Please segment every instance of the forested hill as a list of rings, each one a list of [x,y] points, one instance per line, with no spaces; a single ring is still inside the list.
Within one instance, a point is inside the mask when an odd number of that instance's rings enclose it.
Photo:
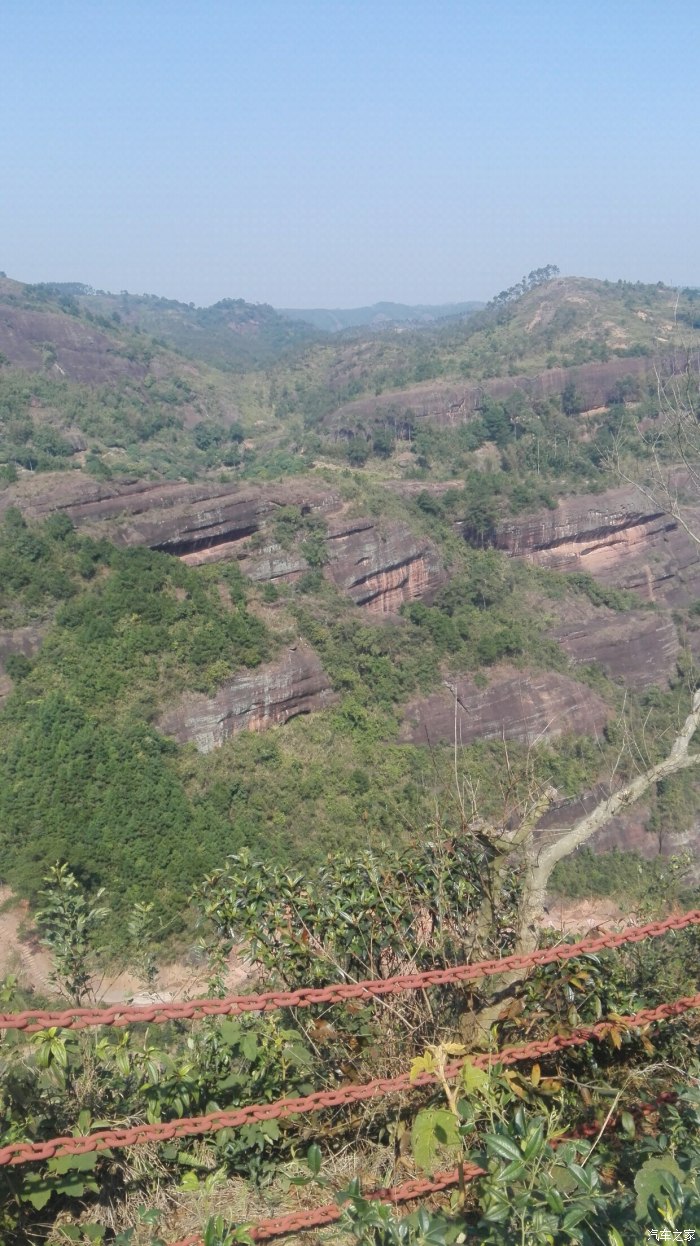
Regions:
[[[50,1002],[57,991],[73,1006],[101,998],[111,970],[127,966],[148,999],[168,991],[158,973],[171,957],[212,992],[301,987],[444,968],[560,942],[570,899],[604,900],[621,922],[699,906],[700,790],[696,729],[700,724],[700,506],[688,446],[698,445],[697,305],[692,291],[554,277],[541,269],[473,315],[449,324],[331,337],[238,302],[207,314],[145,298],[114,305],[81,287],[0,285],[0,916],[17,916],[0,986],[4,1011]],[[106,1123],[167,1122],[398,1075],[463,1052],[468,1064],[454,1116],[434,1097],[421,1114],[411,1086],[364,1117],[315,1113],[301,1127],[266,1119],[165,1145],[92,1152],[0,1174],[0,1239],[13,1246],[64,1239],[140,1246],[198,1231],[212,1206],[236,1224],[291,1202],[322,1161],[346,1185],[351,1150],[377,1186],[462,1158],[484,1170],[455,1211],[399,1224],[357,1197],[344,1228],[357,1245],[522,1241],[533,1200],[542,1230],[528,1241],[634,1246],[641,1227],[697,1222],[697,1089],[691,1068],[698,1027],[689,1004],[659,1031],[624,1019],[698,990],[697,932],[690,923],[675,939],[510,975],[495,996],[489,979],[409,993],[385,1007],[346,1006],[124,1028],[78,1034],[56,1025],[4,1045],[8,1073],[0,1109],[1,1144],[91,1133]],[[553,1039],[515,1070],[469,1066],[470,1051]],[[206,1242],[231,1246],[231,1233],[211,1219]],[[220,365],[228,341],[257,346]],[[43,977],[30,978],[37,951],[51,956]],[[580,1025],[600,1026],[596,1047],[582,1041]],[[673,434],[684,417],[690,441],[680,450]]]
[[[678,293],[666,287],[565,278],[542,280],[541,269],[470,317],[395,331],[357,328],[349,341],[288,319],[271,308],[234,299],[203,309],[152,296],[106,295],[76,283],[27,285],[0,277],[0,470],[7,473],[79,467],[102,477],[159,474],[171,479],[221,469],[242,477],[304,472],[315,455],[335,456],[337,440],[353,443],[357,462],[376,439],[384,454],[400,428],[404,438],[422,413],[427,433],[479,409],[482,392],[501,401],[520,389],[533,397],[569,393],[568,404],[598,407],[627,392],[654,369],[654,362],[698,341],[698,304],[692,291]]]
[[[447,318],[464,317],[483,307],[483,303],[472,301],[433,305],[429,304],[408,305],[390,302],[381,302],[365,307],[337,309],[281,309],[281,314],[292,319],[306,322],[321,330],[337,333],[347,329],[372,328],[380,331],[388,327],[410,324],[429,324]]]
[[[75,316],[81,315],[104,329],[119,327],[147,334],[160,345],[227,370],[243,370],[274,361],[317,339],[320,335],[308,324],[289,320],[266,304],[253,304],[241,298],[227,298],[209,307],[199,307],[151,294],[134,295],[124,291],[118,294],[95,290],[81,283],[44,283],[25,285],[5,282],[6,293],[19,304],[64,311]]]
[[[557,371],[574,367],[617,364],[617,378],[647,370],[643,362],[698,342],[700,321],[696,291],[676,291],[666,286],[559,277],[536,281],[523,293],[519,286],[503,293],[481,310],[462,320],[352,341],[326,343],[310,349],[292,371],[281,367],[275,371],[276,391],[282,394],[287,411],[303,411],[307,418],[328,418],[340,410],[342,426],[352,426],[344,417],[348,403],[362,403],[349,418],[380,421],[407,409],[418,410],[436,396],[438,410],[458,410],[464,390],[501,379],[550,375],[549,386],[555,388]]]
[[[308,869],[351,840],[411,839],[447,782],[454,717],[445,688],[457,689],[465,756],[489,789],[503,735],[513,740],[510,756],[539,739],[538,764],[565,798],[596,790],[616,745],[612,723],[622,704],[642,721],[651,682],[660,725],[677,713],[695,643],[696,561],[679,525],[661,525],[611,470],[612,446],[643,462],[639,429],[661,427],[655,368],[681,358],[698,333],[693,295],[659,287],[558,278],[540,270],[466,321],[418,332],[298,345],[292,363],[283,347],[265,369],[225,370],[172,351],[128,318],[153,300],[97,311],[100,298],[83,287],[25,286],[4,279],[0,288],[0,514],[4,516],[0,635],[3,696],[5,875],[16,888],[33,892],[44,865],[61,856],[115,893],[116,910],[154,889],[184,906],[191,860],[203,871],[241,845]],[[678,796],[666,852],[691,828],[694,790],[687,783]],[[641,820],[619,830],[618,847],[639,847],[658,814],[653,799]],[[77,802],[54,799],[65,769],[81,778]],[[100,751],[100,782],[92,782],[87,758]],[[170,809],[168,834],[159,831],[161,801]]]

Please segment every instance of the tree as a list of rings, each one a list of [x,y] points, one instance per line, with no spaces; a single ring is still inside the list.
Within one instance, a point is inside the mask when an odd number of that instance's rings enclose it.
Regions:
[[[374,453],[380,457],[385,458],[390,458],[394,447],[394,438],[388,429],[384,428],[380,428],[374,431],[372,448]]]
[[[610,466],[624,482],[634,486],[658,512],[670,514],[696,545],[700,546],[700,517],[691,509],[700,502],[700,416],[699,361],[685,349],[680,356],[681,370],[668,375],[658,367],[656,373],[657,415],[649,428],[637,422],[631,413],[622,411],[619,428],[610,456]],[[633,458],[630,454],[630,446],[636,452]]]
[[[91,994],[92,958],[97,932],[108,911],[98,904],[91,906],[73,874],[66,865],[54,866],[45,878],[46,888],[42,893],[46,906],[36,913],[36,920],[42,939],[53,955],[54,967],[53,979],[62,994],[74,1005],[80,1006],[86,998],[93,998]],[[99,889],[94,898],[98,903],[104,893],[104,889]]]
[[[347,458],[352,467],[363,467],[369,456],[369,446],[364,437],[354,437],[347,447]]]
[[[567,382],[562,391],[561,398],[562,410],[565,415],[572,416],[578,414],[582,409],[582,401],[574,382],[570,380]]]

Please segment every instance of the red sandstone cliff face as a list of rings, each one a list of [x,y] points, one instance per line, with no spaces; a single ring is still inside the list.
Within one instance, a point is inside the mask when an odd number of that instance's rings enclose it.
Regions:
[[[394,614],[405,601],[430,598],[447,579],[435,546],[426,538],[416,538],[405,524],[394,521],[381,524],[371,519],[355,519],[336,523],[329,528],[326,544],[329,560],[327,574],[341,590],[347,593],[355,603],[373,613]]]
[[[458,744],[467,745],[478,739],[513,739],[529,745],[567,733],[596,734],[602,731],[612,711],[597,693],[568,676],[553,672],[519,671],[506,667],[497,667],[490,672],[488,685],[481,689],[470,676],[459,676],[446,679],[441,689],[425,697],[416,699],[407,705],[399,740],[416,744],[435,744],[457,740]]]
[[[64,511],[78,527],[125,545],[145,545],[181,556],[193,556],[190,561],[205,561],[216,552],[236,557],[239,548],[236,543],[255,532],[281,507],[295,505],[305,512],[330,512],[340,507],[340,497],[335,491],[304,480],[279,484],[241,486],[237,484],[132,481],[128,482],[97,482],[77,472],[46,474],[34,480],[25,479],[3,493],[0,499],[0,513],[8,506],[17,505],[30,517],[40,519],[57,510]]]
[[[684,368],[686,357],[683,351],[654,359],[647,357],[616,358],[606,362],[594,362],[566,368],[553,368],[532,376],[500,377],[477,382],[431,381],[344,404],[324,420],[326,427],[340,435],[351,432],[364,423],[397,423],[427,420],[445,426],[460,424],[472,418],[481,405],[485,395],[500,401],[519,390],[535,399],[561,394],[567,384],[573,383],[585,409],[589,410],[606,405],[615,389],[616,382],[631,376],[642,382],[654,376],[655,366],[661,374],[670,375]]]
[[[583,570],[609,585],[636,591],[643,600],[661,602],[673,606],[684,605],[700,597],[700,557],[696,545],[672,517],[652,508],[634,488],[623,488],[596,495],[584,495],[563,501],[552,511],[545,510],[518,520],[510,520],[500,525],[493,539],[494,546],[510,554],[559,571]],[[700,532],[700,507],[687,509],[691,526]]]
[[[677,631],[670,613],[664,610],[637,610],[621,613],[577,601],[575,621],[562,619],[550,630],[549,636],[560,644],[574,664],[598,663],[610,677],[636,689],[643,689],[650,686],[668,687],[670,679],[675,672],[680,646]]]
[[[255,582],[272,583],[286,582],[293,583],[309,568],[309,563],[298,548],[288,550],[273,542],[264,546],[262,550],[242,559],[240,566],[245,575]]]
[[[380,523],[369,517],[341,520],[332,520],[325,540],[326,563],[325,574],[358,605],[371,613],[388,614],[396,613],[404,602],[431,597],[447,579],[437,550],[431,541],[415,537],[407,525],[399,522]],[[284,549],[273,542],[243,559],[240,567],[252,580],[270,582],[280,581],[293,582],[309,568],[298,544],[291,549]]]
[[[50,473],[31,480],[24,479],[0,495],[0,513],[10,505],[18,505],[30,518],[41,519],[58,510],[64,511],[79,528],[125,545],[143,545],[176,555],[192,566],[234,558],[241,560],[242,570],[256,581],[293,580],[309,567],[297,543],[291,550],[282,549],[272,538],[260,549],[250,548],[247,539],[269,526],[280,507],[297,506],[303,512],[332,516],[342,510],[341,496],[331,488],[301,479],[280,484],[249,485],[171,482],[98,482],[77,473]],[[375,613],[395,613],[403,602],[432,595],[447,579],[435,546],[428,538],[416,538],[405,523],[364,518],[331,522],[326,541],[327,575],[358,604]]]
[[[219,746],[229,737],[245,730],[262,730],[270,726],[281,724],[298,715],[322,709],[334,703],[337,698],[316,654],[307,646],[297,645],[276,661],[238,674],[225,683],[212,698],[202,694],[186,694],[178,704],[165,711],[158,724],[159,729],[181,743],[194,742],[199,751],[206,753]]]

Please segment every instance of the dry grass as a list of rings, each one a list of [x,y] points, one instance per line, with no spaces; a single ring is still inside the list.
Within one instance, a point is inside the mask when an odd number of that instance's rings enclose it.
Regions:
[[[209,1218],[222,1215],[227,1225],[245,1225],[326,1204],[354,1178],[359,1178],[366,1191],[388,1185],[413,1175],[413,1168],[404,1168],[404,1160],[396,1172],[393,1146],[368,1142],[367,1133],[378,1107],[370,1105],[359,1124],[356,1136],[344,1137],[338,1151],[324,1153],[322,1182],[299,1186],[289,1185],[289,1178],[309,1175],[304,1160],[294,1160],[282,1165],[270,1185],[257,1186],[241,1177],[211,1176],[200,1181],[197,1189],[174,1189],[159,1182],[159,1165],[156,1147],[139,1148],[138,1168],[143,1172],[148,1168],[153,1178],[149,1188],[118,1203],[111,1202],[106,1194],[103,1205],[91,1211],[85,1222],[98,1221],[115,1233],[131,1227],[134,1231],[132,1246],[151,1246],[154,1232],[170,1243],[202,1231]],[[76,1222],[66,1216],[58,1216],[45,1246],[66,1246],[68,1239],[64,1230]],[[330,1234],[338,1241],[338,1229],[334,1228],[286,1238],[287,1243],[298,1241],[310,1246],[315,1242],[327,1240]],[[202,1142],[193,1149],[193,1156],[213,1170],[216,1161],[215,1151],[208,1143]],[[141,1215],[144,1206],[161,1214],[157,1226],[144,1224]],[[133,1162],[137,1155],[135,1149],[127,1153],[127,1163]],[[311,1133],[302,1153],[313,1139]]]

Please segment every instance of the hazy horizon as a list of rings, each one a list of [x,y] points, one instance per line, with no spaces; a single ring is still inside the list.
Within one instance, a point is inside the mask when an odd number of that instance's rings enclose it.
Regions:
[[[0,269],[22,281],[81,281],[100,289],[156,294],[206,306],[228,296],[285,308],[352,308],[381,302],[441,304],[488,299],[535,267],[553,263],[574,276],[700,285],[700,256],[693,240],[700,176],[690,140],[697,125],[700,97],[694,59],[700,12],[689,0],[556,6],[545,0],[445,0],[431,8],[417,0],[260,0],[253,4],[156,0],[151,3],[27,0],[3,12],[4,63],[0,149],[6,177],[0,204]]]

